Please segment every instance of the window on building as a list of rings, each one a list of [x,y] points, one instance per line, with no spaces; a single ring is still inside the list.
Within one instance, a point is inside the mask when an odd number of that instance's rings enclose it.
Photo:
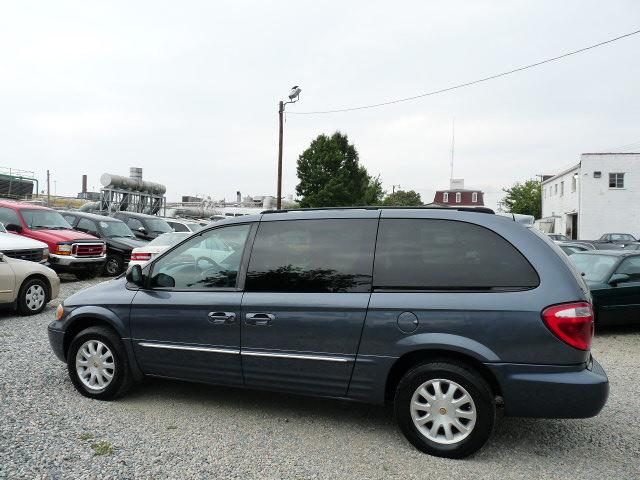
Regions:
[[[449,199],[449,195],[448,192],[444,192],[443,195],[443,201],[444,203],[448,203]]]
[[[576,173],[572,176],[571,191],[574,192],[575,192],[577,188],[577,184],[578,174]]]
[[[401,290],[469,290],[480,291],[503,288],[508,289],[533,288],[539,284],[538,275],[521,253],[509,242],[494,232],[481,226],[459,221],[423,219],[381,219],[379,228],[374,271],[374,288]]]
[[[472,195],[472,203],[477,203],[478,201],[478,194],[477,192],[473,192]]]
[[[455,199],[456,203],[460,203],[461,201],[461,193],[459,192],[457,192],[455,196]]]
[[[620,188],[618,189],[624,188],[624,173],[609,173],[609,188]]]
[[[557,196],[558,192],[558,185],[557,182],[554,186],[554,194],[556,194]]]
[[[263,292],[303,292],[307,293],[342,292],[369,292],[371,287],[374,247],[378,222],[374,219],[336,219],[326,220],[268,221],[260,223],[249,264],[245,287],[246,291]]]
[[[564,181],[561,181],[560,184],[560,196],[563,196],[564,194]]]

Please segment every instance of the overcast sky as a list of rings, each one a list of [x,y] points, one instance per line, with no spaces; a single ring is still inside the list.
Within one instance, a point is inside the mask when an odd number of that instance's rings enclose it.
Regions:
[[[41,180],[49,167],[58,194],[74,195],[80,190],[82,173],[89,175],[89,187],[99,188],[99,176],[105,172],[128,175],[130,165],[144,168],[144,178],[165,184],[169,201],[184,195],[209,195],[213,198],[234,198],[236,189],[246,194],[275,194],[277,159],[277,103],[297,83],[303,90],[300,103],[287,107],[296,112],[374,103],[409,96],[486,76],[579,48],[640,28],[639,1],[423,1],[190,1],[4,2],[0,10],[0,166],[33,170]],[[640,34],[561,61],[465,89],[383,108],[319,116],[286,116],[283,193],[295,193],[297,157],[318,133],[346,132],[369,172],[380,176],[387,191],[394,184],[420,192],[424,201],[432,201],[434,190],[448,186],[452,122],[455,118],[455,177],[464,178],[466,186],[484,189],[489,206],[494,206],[501,188],[541,173],[553,173],[577,161],[581,152],[602,151],[640,141]]]

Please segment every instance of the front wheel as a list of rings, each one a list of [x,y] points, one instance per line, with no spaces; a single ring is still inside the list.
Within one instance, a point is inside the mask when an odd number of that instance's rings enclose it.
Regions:
[[[87,397],[102,400],[110,400],[125,393],[130,387],[132,383],[132,377],[127,357],[120,338],[110,329],[103,327],[91,327],[82,331],[72,340],[67,353],[67,365],[69,374],[74,387],[83,395]]]
[[[41,279],[34,278],[27,281],[20,288],[17,299],[17,304],[18,312],[22,315],[34,315],[43,311],[46,306],[48,299],[48,285]]]
[[[479,373],[466,366],[445,362],[419,364],[404,375],[397,388],[394,402],[395,416],[400,428],[406,437],[416,448],[431,455],[449,458],[463,458],[474,453],[486,443],[492,431],[495,418],[495,400],[490,387]]]

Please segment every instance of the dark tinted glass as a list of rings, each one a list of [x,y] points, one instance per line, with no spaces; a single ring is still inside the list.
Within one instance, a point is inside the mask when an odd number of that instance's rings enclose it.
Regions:
[[[539,285],[539,279],[533,268],[517,249],[498,234],[481,226],[459,221],[420,219],[383,219],[380,223],[374,273],[374,287],[400,289],[482,290],[494,288],[529,288]]]
[[[0,220],[5,226],[11,224],[20,226],[21,224],[15,211],[12,209],[4,207],[0,207]]]
[[[277,292],[370,292],[377,219],[332,219],[330,220],[309,220],[264,222],[260,224],[251,256],[245,287],[247,291]]]

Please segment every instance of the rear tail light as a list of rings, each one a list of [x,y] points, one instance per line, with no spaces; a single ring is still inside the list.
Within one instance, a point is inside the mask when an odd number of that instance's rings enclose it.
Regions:
[[[136,252],[138,253],[132,253],[131,257],[131,261],[147,261],[151,259],[151,255],[152,254],[148,253]]]
[[[542,313],[543,320],[547,327],[560,339],[571,346],[581,350],[589,350],[591,346],[592,340],[594,333],[594,321],[592,308],[590,304],[586,302],[577,302],[551,306],[545,309]]]

